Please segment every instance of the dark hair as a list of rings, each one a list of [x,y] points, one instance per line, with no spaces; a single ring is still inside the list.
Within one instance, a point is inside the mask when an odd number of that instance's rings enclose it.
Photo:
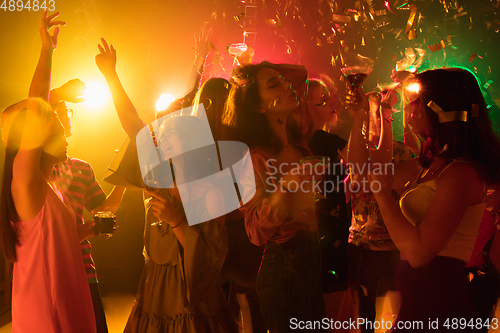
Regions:
[[[215,139],[217,141],[228,138],[222,138],[224,132],[227,132],[222,127],[222,117],[231,86],[228,80],[221,78],[209,78],[201,87],[197,93],[194,100],[194,106],[193,115],[199,116],[196,113],[198,104],[203,104],[204,106],[208,121]]]
[[[265,61],[260,63],[238,67],[233,70],[231,81],[232,87],[227,100],[223,118],[223,124],[232,127],[234,131],[238,135],[237,140],[242,142],[251,147],[256,146],[270,150],[276,153],[280,152],[283,148],[283,144],[273,131],[266,117],[263,113],[258,112],[261,108],[261,99],[257,82],[256,77],[260,70],[266,68],[277,69],[274,64]],[[302,140],[299,123],[296,115],[292,112],[288,116],[286,125],[289,139],[291,143],[297,144]]]
[[[480,175],[488,182],[498,183],[500,179],[500,143],[494,134],[490,120],[488,116],[484,99],[476,79],[472,73],[458,68],[446,68],[426,71],[416,75],[421,86],[418,97],[415,103],[423,104],[429,123],[429,127],[424,139],[419,160],[420,165],[426,168],[430,166],[435,156],[439,156],[452,159],[457,158],[464,158],[473,162],[481,169]],[[431,100],[446,112],[453,111],[467,111],[467,122],[461,121],[440,122],[437,114],[427,105]],[[480,110],[476,115],[473,111],[473,103],[475,111]]]

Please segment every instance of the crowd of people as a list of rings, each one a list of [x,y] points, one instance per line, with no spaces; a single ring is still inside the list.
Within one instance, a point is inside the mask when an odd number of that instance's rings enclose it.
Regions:
[[[67,155],[68,138],[72,132],[70,103],[80,103],[85,84],[75,78],[58,88],[50,89],[52,58],[62,22],[45,12],[40,29],[42,48],[27,98],[2,111],[2,132],[6,153],[2,187],[0,219],[1,243],[4,256],[14,263],[12,291],[12,332],[108,332],[88,237],[94,236],[94,222],[83,220],[83,212],[117,211],[126,186],[143,189],[146,214],[144,230],[144,269],[124,332],[233,332],[348,331],[375,332],[377,297],[388,294],[394,316],[384,328],[395,332],[459,330],[485,332],[498,321],[491,317],[499,291],[500,236],[496,235],[500,197],[500,143],[493,130],[482,91],[474,75],[464,69],[444,68],[414,73],[393,73],[395,84],[382,91],[364,93],[361,87],[349,87],[344,103],[331,80],[310,79],[306,67],[291,64],[253,63],[243,56],[228,78],[202,78],[204,61],[210,50],[210,31],[203,31],[196,40],[196,59],[190,79],[192,89],[158,114],[151,125],[141,119],[116,72],[117,50],[102,38],[95,60],[108,85],[121,125],[132,144],[140,137],[150,138],[152,164],[145,165],[142,147],[132,154],[116,185],[108,196],[104,194],[89,163]],[[242,142],[247,149],[236,150],[232,167],[231,194],[218,177],[228,167],[227,159],[217,157],[227,142]],[[394,140],[391,115],[399,98],[405,112],[405,142]],[[350,111],[352,126],[348,140],[336,135],[337,115],[343,106]],[[239,209],[228,199],[233,191],[238,197]],[[211,138],[201,136],[208,128]]]

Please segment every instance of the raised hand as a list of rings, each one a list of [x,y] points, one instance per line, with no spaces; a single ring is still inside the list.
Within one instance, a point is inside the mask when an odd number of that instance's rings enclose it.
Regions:
[[[207,33],[205,30],[205,26],[200,29],[200,33],[198,37],[196,33],[194,34],[195,42],[194,46],[197,57],[204,58],[202,59],[206,58],[210,51],[210,42],[212,31],[210,28]]]
[[[86,89],[85,83],[78,79],[72,79],[61,86],[61,87],[51,90],[50,95],[50,102],[51,104],[55,102],[64,101],[74,103],[78,103],[86,101],[84,96]]]
[[[101,38],[102,46],[98,43],[98,48],[100,53],[96,55],[95,60],[98,67],[102,74],[106,77],[112,74],[116,74],[116,51],[113,46],[114,45],[108,46],[108,44],[103,37]]]
[[[45,11],[41,23],[40,32],[42,43],[42,47],[51,51],[55,50],[57,46],[58,41],[58,37],[60,29],[59,26],[62,25],[62,26],[66,25],[66,22],[60,21],[53,21],[53,19],[57,17],[60,13],[59,11],[47,17],[47,11]],[[52,36],[49,31],[53,27],[55,27],[53,31]]]

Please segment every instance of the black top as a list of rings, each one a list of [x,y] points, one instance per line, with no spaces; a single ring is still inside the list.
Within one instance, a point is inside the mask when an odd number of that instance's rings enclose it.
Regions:
[[[319,130],[312,135],[308,145],[314,155],[328,156],[330,159],[330,165],[325,173],[321,182],[319,182],[318,187],[321,192],[326,198],[319,201],[318,217],[319,233],[322,256],[322,280],[324,294],[347,289],[348,266],[347,251],[351,211],[346,203],[346,198],[344,192],[344,181],[345,175],[344,168],[339,159],[337,150],[342,151],[348,142],[336,135],[328,133],[322,130]]]

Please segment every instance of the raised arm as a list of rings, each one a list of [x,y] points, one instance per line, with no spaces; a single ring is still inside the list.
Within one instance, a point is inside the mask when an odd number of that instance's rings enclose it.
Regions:
[[[17,131],[13,133],[9,133],[8,146],[16,145],[11,139],[18,140],[13,137],[19,135],[19,149],[13,161],[13,175],[11,187],[12,198],[20,221],[31,220],[38,214],[45,200],[47,181],[47,173],[50,173],[51,165],[41,163],[43,146],[49,137],[57,145],[63,144],[58,140],[65,140],[61,126],[45,101],[48,100],[52,62],[52,53],[56,46],[59,29],[58,25],[64,25],[64,22],[52,20],[60,14],[58,12],[48,17],[46,11],[42,19],[40,31],[42,42],[42,48],[38,64],[34,74],[30,88],[30,98],[27,102],[27,110],[19,112],[15,115],[10,131]],[[49,30],[55,26],[54,33],[50,35]]]
[[[39,59],[30,87],[28,96],[31,98],[40,98],[48,102],[49,96],[53,51],[56,49],[59,30],[59,25],[64,25],[67,23],[60,21],[52,21],[60,14],[57,12],[47,17],[47,11],[45,11],[42,18],[40,30],[42,45]],[[53,31],[52,36],[48,31],[53,27],[55,27]]]
[[[108,46],[107,42],[101,37],[102,47],[99,43],[98,47],[100,52],[95,58],[96,63],[99,69],[104,76],[109,87],[118,116],[124,130],[130,138],[134,138],[137,134],[144,126],[144,122],[143,122],[121,83],[121,82],[116,71],[116,51],[112,45]]]
[[[125,191],[125,187],[119,186],[114,186],[112,190],[108,196],[107,196],[105,201],[99,206],[94,209],[93,212],[105,211],[109,211],[116,212],[120,205],[123,195]]]
[[[199,36],[195,33],[194,38],[195,36],[195,60],[193,64],[191,72],[188,79],[187,89],[188,93],[184,96],[183,101],[183,107],[187,107],[193,104],[194,99],[197,92],[198,91],[204,68],[205,60],[208,55],[210,51],[210,42],[212,31],[210,28],[206,33],[204,26],[200,31]]]
[[[397,103],[398,99],[395,90],[390,90],[382,93],[382,96],[380,102],[380,117],[381,127],[380,138],[377,151],[375,152],[371,149],[371,163],[375,162],[373,158],[374,153],[378,155],[376,162],[381,164],[387,165],[392,162],[393,152],[393,136],[392,123],[393,119],[391,117],[392,111],[392,107]]]

